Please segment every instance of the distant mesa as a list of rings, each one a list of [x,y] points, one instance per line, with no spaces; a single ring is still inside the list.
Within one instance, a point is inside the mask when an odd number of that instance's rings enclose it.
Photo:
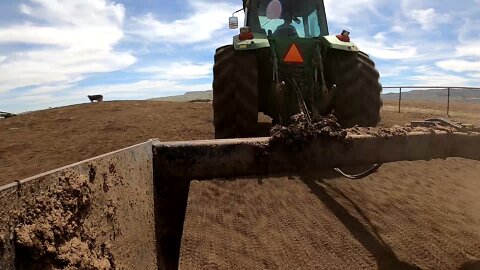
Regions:
[[[205,91],[196,91],[186,92],[185,94],[176,96],[171,96],[155,98],[150,99],[150,100],[161,101],[182,102],[210,102],[213,98],[213,91],[211,90],[207,90]]]
[[[406,91],[402,93],[402,99],[405,100],[432,101],[443,102],[447,100],[447,91],[444,89],[428,89],[426,90],[418,90]],[[213,98],[213,93],[211,89],[206,91],[199,91],[187,92],[182,95],[154,98],[150,100],[162,101],[185,102],[192,102],[211,101]],[[450,99],[454,102],[480,102],[480,90],[452,89]],[[382,99],[387,101],[390,100],[398,100],[399,96],[398,93],[387,93],[382,95]]]
[[[432,101],[439,102],[446,102],[448,97],[448,93],[446,89],[427,89],[425,90],[414,90],[410,91],[402,92],[402,100]],[[451,89],[450,96],[450,101],[455,102],[480,102],[480,90],[460,89]],[[386,101],[399,99],[399,93],[389,93],[387,94],[382,94],[382,99]],[[398,92],[398,90],[393,89]]]

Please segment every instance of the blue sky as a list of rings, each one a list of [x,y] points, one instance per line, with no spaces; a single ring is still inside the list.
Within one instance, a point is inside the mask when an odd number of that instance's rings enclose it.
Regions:
[[[86,94],[103,94],[106,100],[125,99],[141,99],[178,94],[190,91],[211,89],[213,55],[215,48],[231,42],[231,37],[237,32],[228,29],[228,18],[232,12],[241,7],[241,0],[210,1],[204,0],[33,0],[0,0],[0,110],[18,112],[86,102]],[[331,33],[340,33],[342,29],[350,29],[352,39],[377,62],[385,86],[408,85],[480,86],[480,0],[403,0],[399,1],[381,0],[325,0]]]

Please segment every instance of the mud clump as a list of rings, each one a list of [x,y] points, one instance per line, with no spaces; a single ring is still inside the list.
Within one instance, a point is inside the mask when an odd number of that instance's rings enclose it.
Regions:
[[[378,127],[355,127],[347,129],[347,133],[354,135],[370,135],[376,137],[381,137],[386,138],[384,137],[401,136],[405,136],[411,131],[415,130],[409,127],[394,126],[390,128]]]
[[[323,116],[314,116],[310,122],[303,113],[292,116],[289,125],[285,127],[283,126],[277,125],[272,128],[270,132],[271,137],[269,143],[269,147],[274,147],[282,144],[292,151],[298,151],[309,145],[314,140],[322,139],[333,140],[344,140],[348,133],[342,129],[335,116],[331,115]]]
[[[438,126],[430,127],[412,127],[408,125],[406,126],[399,126],[395,125],[395,126],[389,128],[381,127],[356,127],[345,130],[349,133],[347,134],[356,135],[370,135],[376,137],[387,138],[395,136],[406,136],[410,133],[415,132],[429,133],[434,134],[438,132],[446,132],[451,134],[459,130],[451,127]]]
[[[15,228],[15,244],[18,269],[71,269],[101,270],[114,269],[113,257],[109,251],[109,243],[98,244],[83,225],[85,218],[89,215],[92,198],[91,185],[88,176],[83,177],[72,173],[61,177],[59,186],[52,190],[41,194],[31,201],[27,202],[24,212],[18,214],[18,224]]]

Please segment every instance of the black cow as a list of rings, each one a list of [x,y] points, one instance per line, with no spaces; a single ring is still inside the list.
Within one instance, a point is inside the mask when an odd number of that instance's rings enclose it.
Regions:
[[[103,100],[103,96],[101,95],[88,95],[89,100],[92,102],[96,101],[98,102],[102,102]]]

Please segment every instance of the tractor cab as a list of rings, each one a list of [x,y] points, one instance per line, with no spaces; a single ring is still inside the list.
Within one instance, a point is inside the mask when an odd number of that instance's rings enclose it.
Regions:
[[[311,54],[312,44],[319,40],[324,43],[327,47],[348,51],[359,51],[354,43],[350,43],[349,32],[345,31],[340,35],[329,36],[326,14],[323,0],[243,0],[243,8],[235,12],[230,19],[229,24],[230,28],[234,29],[238,28],[238,19],[234,14],[244,10],[246,19],[244,27],[240,27],[240,35],[234,36],[233,43],[235,50],[255,50],[270,47],[275,43],[279,43],[281,47],[285,47],[284,44],[290,44],[295,41],[307,51],[307,54]],[[279,46],[274,48],[276,52],[285,53]]]
[[[265,34],[269,37],[291,37],[310,38],[328,35],[328,30],[324,6],[322,0],[303,0],[299,1],[289,0],[250,0],[245,3],[247,21],[246,25],[255,33]]]

